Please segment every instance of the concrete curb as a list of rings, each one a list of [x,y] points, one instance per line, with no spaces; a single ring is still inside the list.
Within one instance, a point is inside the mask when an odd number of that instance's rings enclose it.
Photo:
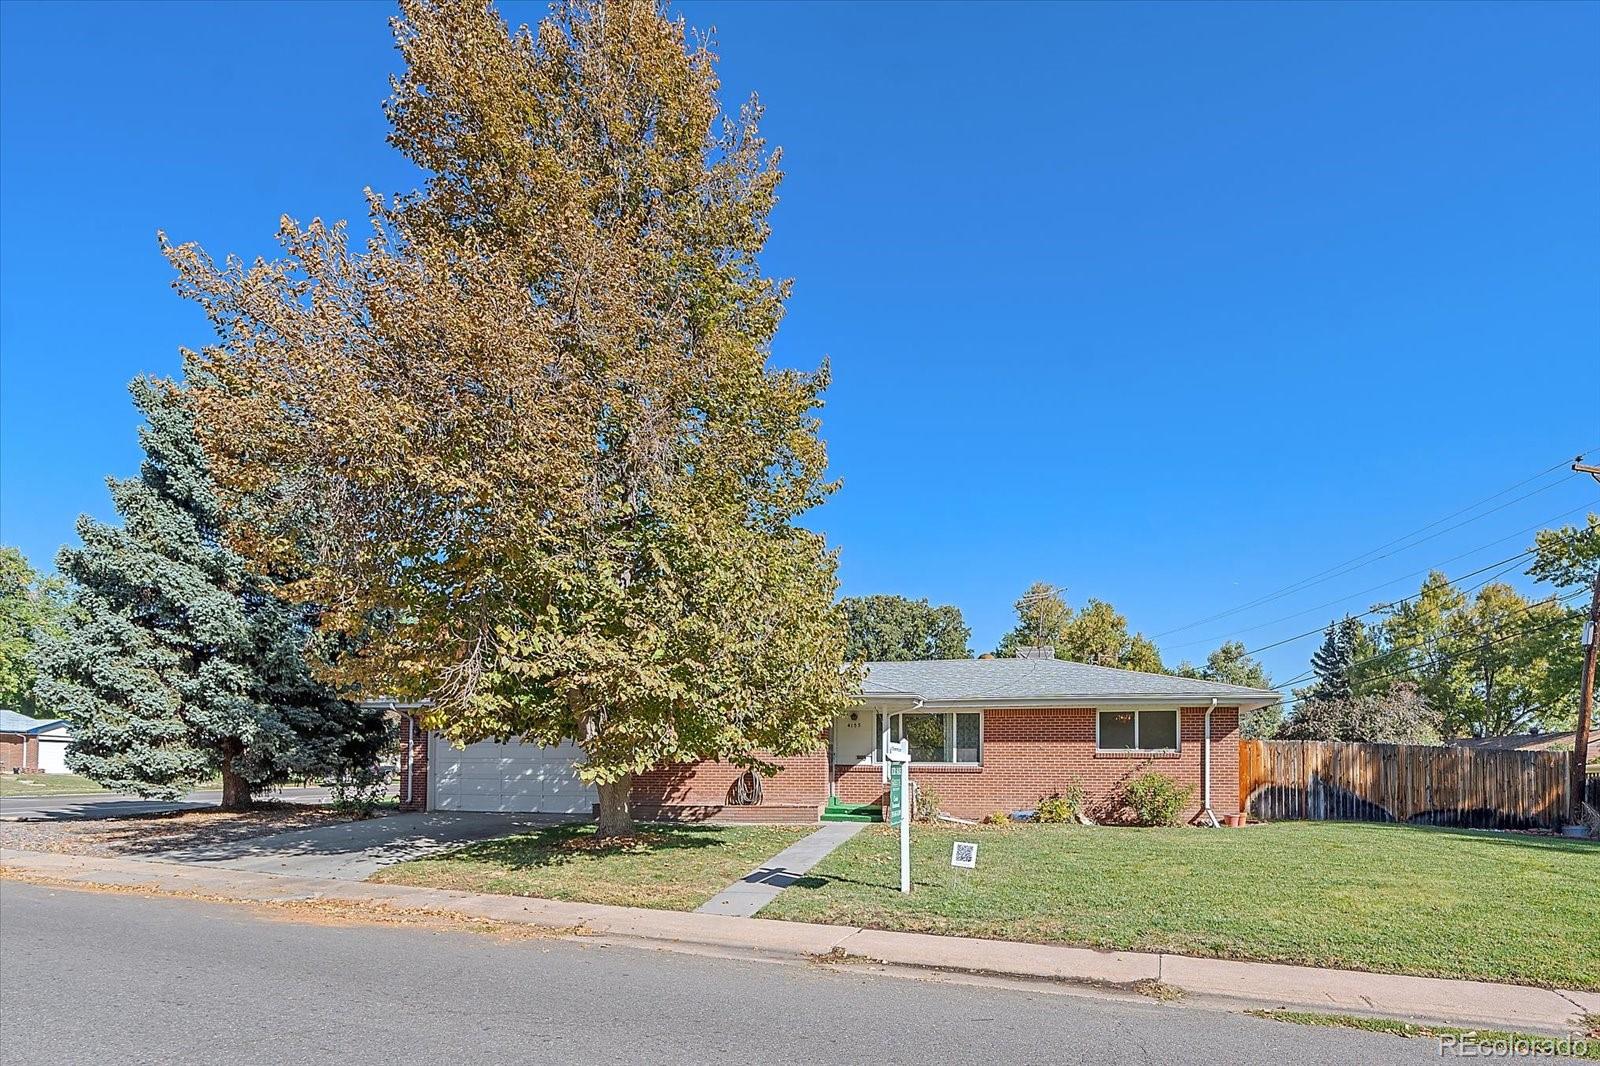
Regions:
[[[0,850],[0,868],[68,884],[196,894],[240,902],[338,901],[431,911],[533,926],[554,932],[673,950],[817,963],[869,963],[886,967],[1047,984],[1063,991],[1134,991],[1157,984],[1182,989],[1189,1004],[1229,1009],[1283,1009],[1389,1017],[1425,1023],[1567,1034],[1585,1014],[1600,1015],[1600,993],[1272,964],[938,936],[692,912],[666,911],[263,873],[155,861],[5,850]]]

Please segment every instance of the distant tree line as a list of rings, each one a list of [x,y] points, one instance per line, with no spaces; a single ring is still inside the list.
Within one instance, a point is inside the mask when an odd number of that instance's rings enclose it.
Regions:
[[[1571,728],[1576,716],[1582,650],[1579,643],[1586,602],[1581,596],[1600,565],[1600,516],[1589,515],[1586,524],[1538,532],[1526,574],[1557,589],[1553,596],[1529,598],[1500,580],[1463,592],[1440,572],[1430,573],[1416,595],[1329,623],[1303,677],[1308,681],[1281,704],[1248,713],[1240,725],[1244,736],[1424,743],[1462,735],[1500,735],[1530,730]],[[1237,639],[1224,642],[1198,666],[1186,661],[1168,668],[1156,646],[1107,601],[1091,597],[1075,609],[1057,586],[1037,581],[1014,603],[1016,622],[989,655],[1000,658],[1041,654],[1101,666],[1195,678],[1269,690],[1275,687],[1262,664]],[[848,656],[857,661],[971,658],[970,633],[959,608],[889,594],[842,600],[849,628]]]

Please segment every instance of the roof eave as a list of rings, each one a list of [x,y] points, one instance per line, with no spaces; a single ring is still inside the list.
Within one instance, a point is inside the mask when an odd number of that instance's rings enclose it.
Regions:
[[[925,706],[943,708],[1003,709],[1012,708],[1039,708],[1062,709],[1092,708],[1107,704],[1145,705],[1160,704],[1188,707],[1206,707],[1215,698],[1219,706],[1249,710],[1271,705],[1282,700],[1277,694],[1254,696],[1192,693],[1191,694],[1064,694],[1045,697],[1013,698],[990,697],[955,699],[926,699]]]

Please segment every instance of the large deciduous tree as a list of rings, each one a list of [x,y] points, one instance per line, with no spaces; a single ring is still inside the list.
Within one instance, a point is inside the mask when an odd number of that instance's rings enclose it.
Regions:
[[[1072,608],[1057,587],[1042,582],[1033,584],[1015,604],[1018,620],[1017,625],[1003,637],[996,651],[999,657],[1013,657],[1020,649],[1050,647],[1058,659],[1154,673],[1164,672],[1159,649],[1141,633],[1129,631],[1126,617],[1105,601],[1090,597],[1080,611]]]
[[[795,521],[830,493],[816,415],[828,377],[768,365],[789,285],[760,269],[780,173],[759,132],[756,101],[724,112],[712,55],[652,3],[569,0],[536,28],[513,33],[482,0],[405,0],[394,28],[405,66],[387,106],[392,143],[428,175],[422,191],[392,199],[370,195],[371,237],[353,247],[341,226],[282,224],[279,261],[217,264],[194,246],[168,247],[182,290],[205,306],[219,334],[215,345],[187,357],[205,443],[240,518],[231,541],[261,569],[284,557],[311,562],[287,593],[325,608],[322,624],[360,649],[332,665],[331,679],[431,701],[425,722],[457,742],[519,737],[542,743],[573,739],[585,753],[580,773],[600,788],[600,836],[628,832],[631,777],[650,767],[714,757],[761,768],[769,756],[811,749],[859,683],[843,666],[846,629],[834,601],[836,561],[820,536]]]
[[[1526,572],[1535,579],[1548,582],[1565,592],[1591,588],[1600,567],[1600,515],[1588,514],[1583,526],[1569,525],[1558,529],[1542,530],[1535,535],[1534,560]]]
[[[862,597],[846,597],[840,603],[850,633],[846,653],[852,661],[899,661],[972,658],[968,644],[971,630],[964,622],[960,609],[952,605],[933,606],[927,599],[913,600],[893,594]]]
[[[1445,734],[1503,735],[1538,726],[1555,729],[1569,725],[1575,716],[1581,654],[1579,640],[1581,610],[1552,598],[1530,599],[1503,582],[1490,582],[1470,596],[1454,587],[1442,573],[1434,572],[1425,580],[1418,594],[1389,609],[1377,629],[1382,650],[1370,664],[1383,675],[1411,681],[1441,717]],[[1565,537],[1542,533],[1530,574],[1563,586],[1562,577],[1582,579],[1585,544],[1579,530],[1568,529]]]
[[[1175,671],[1176,675],[1265,690],[1271,690],[1273,685],[1263,665],[1248,653],[1242,641],[1226,641],[1209,655],[1201,668],[1184,661]],[[1281,703],[1248,712],[1241,717],[1240,728],[1241,735],[1248,738],[1269,738],[1277,732],[1283,716]]]
[[[70,581],[71,606],[59,631],[39,643],[37,690],[41,703],[75,727],[68,765],[112,789],[171,798],[220,771],[225,808],[247,806],[253,793],[284,780],[371,766],[385,738],[383,715],[340,699],[312,678],[301,650],[313,634],[304,613],[276,597],[267,583],[247,573],[241,559],[221,544],[222,515],[182,393],[167,382],[139,379],[131,385],[135,402],[148,421],[139,433],[145,456],[139,477],[108,482],[121,526],[80,518],[81,547],[61,549],[57,566]]]
[[[39,575],[17,547],[0,546],[0,705],[34,717],[50,715],[49,708],[38,705],[34,691],[36,646],[41,638],[60,632],[64,609],[64,585],[58,577]]]

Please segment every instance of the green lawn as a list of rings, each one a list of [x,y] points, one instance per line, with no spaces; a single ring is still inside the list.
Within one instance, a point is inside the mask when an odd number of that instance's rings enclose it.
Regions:
[[[1600,911],[1600,843],[1550,837],[1355,823],[1286,823],[1240,830],[1154,829],[1066,826],[994,828],[913,827],[913,894],[898,894],[898,842],[894,831],[873,826],[845,844],[760,913],[765,917],[1037,942],[1052,942],[1600,990],[1600,940],[1594,922]],[[956,838],[980,843],[977,870],[952,869],[948,860]]]
[[[0,796],[10,797],[31,796],[52,796],[103,792],[102,787],[86,777],[68,773],[34,774],[22,774],[2,773],[0,777]]]
[[[371,880],[389,883],[663,909],[692,910],[790,844],[814,831],[814,827],[782,826],[727,826],[642,824],[639,837],[627,844],[599,845],[593,839],[593,825],[551,827],[475,844],[447,855],[397,864],[380,871]]]

